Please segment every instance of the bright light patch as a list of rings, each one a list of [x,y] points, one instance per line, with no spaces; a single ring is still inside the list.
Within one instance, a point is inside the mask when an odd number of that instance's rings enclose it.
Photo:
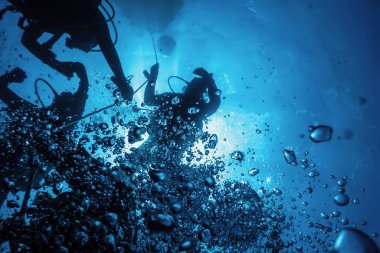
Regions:
[[[231,83],[230,82],[229,78],[228,78],[227,74],[222,75],[224,76],[225,82],[227,84]]]
[[[236,108],[231,108],[230,117],[228,118],[223,117],[223,114],[228,110],[219,111],[216,117],[212,116],[209,122],[207,132],[218,135],[219,141],[217,147],[219,153],[228,154],[237,149],[243,151],[248,148],[264,149],[268,146],[268,142],[263,139],[261,135],[256,133],[256,126],[261,126],[267,121],[270,115],[266,113],[259,115],[253,113],[249,113],[236,111]]]
[[[143,140],[136,142],[132,144],[131,145],[128,141],[128,130],[125,134],[126,144],[124,150],[125,152],[129,154],[132,153],[131,150],[133,148],[137,148],[139,147],[148,139],[149,135],[150,134],[146,133],[142,135],[141,136]]]

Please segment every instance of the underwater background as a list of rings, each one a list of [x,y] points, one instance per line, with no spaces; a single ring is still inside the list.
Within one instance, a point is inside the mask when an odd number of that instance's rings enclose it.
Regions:
[[[136,90],[145,80],[143,70],[148,69],[156,62],[151,34],[156,44],[160,69],[156,89],[158,93],[171,92],[167,80],[172,74],[191,81],[194,68],[201,67],[212,73],[222,98],[219,110],[208,119],[207,131],[218,136],[219,141],[214,155],[223,157],[226,167],[220,174],[218,184],[226,180],[247,181],[257,193],[261,187],[278,190],[286,217],[294,217],[292,228],[283,237],[296,238],[301,234],[313,235],[317,228],[309,223],[320,223],[333,228],[355,226],[370,236],[379,246],[380,218],[379,184],[380,176],[380,118],[379,114],[380,102],[380,1],[372,0],[356,1],[352,0],[318,1],[270,0],[111,0],[116,14],[114,19],[118,40],[116,46],[125,74],[134,76],[131,85]],[[43,63],[21,45],[22,30],[16,26],[20,14],[5,14],[0,23],[0,74],[19,66],[26,71],[27,79],[21,84],[10,84],[10,88],[21,97],[35,104],[39,104],[33,83],[39,77],[49,81],[59,93],[76,90],[78,81],[76,77],[69,80]],[[114,103],[113,89],[107,88],[112,73],[101,53],[67,49],[62,37],[52,48],[60,61],[79,61],[85,65],[90,83],[85,114]],[[122,112],[127,119],[134,120],[136,116],[129,105],[123,105],[83,120],[80,130],[85,122],[109,121],[111,113]],[[333,129],[331,141],[317,143],[310,139],[310,126],[327,125]],[[351,200],[346,206],[339,206],[333,201],[342,186]],[[53,101],[53,93],[41,83],[38,90],[42,100],[47,105]],[[322,250],[317,244],[299,240],[297,246],[303,245],[303,252],[314,252],[315,247]],[[298,164],[288,164],[284,156],[284,150],[294,151]],[[237,162],[229,155],[238,150],[246,154],[243,161]],[[134,95],[134,103],[140,107],[145,93],[141,90]],[[175,92],[181,92],[184,83],[174,79],[171,84]],[[2,215],[7,218],[12,212],[3,202]],[[334,240],[338,233],[332,231],[328,240]],[[202,164],[205,158],[200,157],[194,164]],[[313,188],[312,194],[304,193],[309,186]],[[334,211],[342,213],[339,217],[330,216]],[[252,176],[252,168],[258,169],[259,173]],[[116,37],[115,31],[110,27],[111,36]],[[1,8],[9,3],[1,0]],[[99,151],[96,156],[107,156]]]

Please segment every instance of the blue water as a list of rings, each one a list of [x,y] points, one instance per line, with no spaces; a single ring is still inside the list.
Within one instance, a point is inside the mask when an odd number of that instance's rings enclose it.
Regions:
[[[212,72],[223,97],[220,109],[209,118],[208,131],[217,134],[219,141],[216,154],[228,156],[237,149],[245,153],[244,161],[238,164],[234,163],[223,172],[221,180],[248,181],[257,192],[263,186],[269,189],[277,188],[282,190],[281,202],[285,207],[287,216],[294,216],[294,229],[287,232],[289,237],[297,237],[299,233],[312,235],[315,229],[308,226],[307,222],[329,224],[333,228],[343,217],[347,217],[349,227],[355,226],[369,235],[379,244],[380,222],[380,204],[378,195],[380,175],[380,118],[378,114],[380,90],[380,2],[376,0],[296,1],[241,0],[135,1],[113,0],[116,13],[115,21],[119,39],[116,45],[125,74],[134,75],[132,86],[136,89],[145,79],[142,72],[156,62],[149,30],[156,42],[163,35],[170,35],[175,41],[174,51],[168,55],[161,53],[166,49],[158,47],[158,58],[160,70],[156,88],[158,93],[170,92],[166,79],[171,75],[178,75],[189,81],[193,78],[192,70],[200,66]],[[7,13],[0,23],[0,74],[19,66],[24,69],[28,76],[24,83],[9,85],[13,91],[29,101],[38,104],[33,84],[35,79],[41,77],[50,81],[58,92],[75,91],[78,79],[68,80],[44,64],[23,47],[21,43],[22,30],[16,26],[20,14]],[[113,103],[114,99],[111,91],[105,88],[112,74],[101,53],[87,53],[66,48],[62,37],[53,48],[58,60],[82,62],[86,67],[90,84],[85,114]],[[329,125],[333,130],[331,141],[316,143],[309,138],[309,126]],[[346,176],[346,193],[351,199],[347,206],[339,206],[334,203],[334,196],[338,193],[339,185],[337,181]],[[285,162],[283,149],[293,150],[297,157],[297,167]],[[43,101],[47,104],[51,103],[53,97],[50,90],[41,85],[40,91]],[[326,221],[321,213],[331,214],[334,210],[342,213],[340,218],[331,218]],[[134,100],[139,106],[143,101],[143,90],[134,95]],[[173,90],[180,92],[184,83],[173,81]],[[248,171],[256,167],[260,172],[252,178]],[[303,252],[312,252],[309,242],[304,244]],[[106,120],[108,116],[102,113],[92,118]],[[302,159],[308,159],[309,168],[302,168]],[[310,184],[313,188],[312,194],[303,193]],[[309,172],[318,171],[319,176],[311,177]],[[337,233],[332,233],[331,238],[336,238]],[[0,8],[7,3],[2,0]],[[358,200],[358,204],[353,203],[354,198]]]

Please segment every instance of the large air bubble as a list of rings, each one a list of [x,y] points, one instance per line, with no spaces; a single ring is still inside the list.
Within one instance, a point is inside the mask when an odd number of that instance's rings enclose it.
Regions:
[[[377,248],[376,244],[370,237],[359,230],[352,228],[342,229],[339,234],[335,242],[334,248],[335,252],[340,253],[378,253],[379,249]]]
[[[348,204],[349,202],[349,198],[346,194],[342,193],[338,193],[340,194],[337,194],[334,198],[335,205],[336,204],[340,206],[344,206]]]
[[[333,129],[329,126],[323,125],[319,125],[321,126],[311,127],[310,128],[310,138],[313,142],[317,143],[330,141],[332,137]]]

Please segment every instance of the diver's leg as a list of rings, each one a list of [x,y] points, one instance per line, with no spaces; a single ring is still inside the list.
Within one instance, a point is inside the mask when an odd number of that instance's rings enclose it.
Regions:
[[[38,38],[42,35],[42,31],[30,26],[26,28],[24,33],[22,37],[22,43],[29,51],[43,62],[67,77],[72,77],[73,75],[72,62],[61,62],[55,59],[56,55],[50,50],[45,47],[38,42]]]
[[[1,87],[0,96],[0,100],[4,102],[9,108],[14,109],[18,108],[19,105],[24,104],[28,104],[30,103],[21,98],[6,86],[7,87]]]
[[[120,60],[116,50],[113,44],[110,34],[106,21],[103,16],[99,10],[96,11],[99,13],[96,13],[95,18],[96,25],[93,26],[94,32],[96,34],[97,40],[105,58],[114,74],[115,78],[114,81],[120,91],[123,98],[131,101],[133,97],[133,89],[129,84],[124,74]]]

